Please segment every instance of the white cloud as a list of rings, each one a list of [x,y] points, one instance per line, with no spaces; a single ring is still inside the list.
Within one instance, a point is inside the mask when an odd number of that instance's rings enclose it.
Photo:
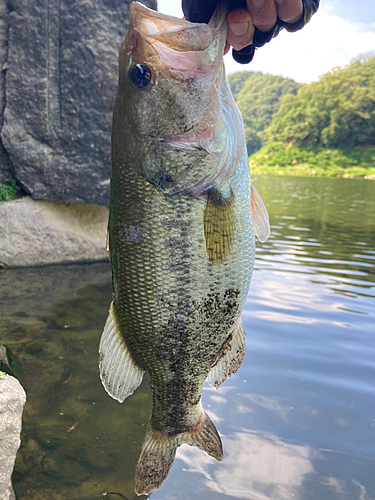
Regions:
[[[244,430],[223,438],[225,457],[219,468],[215,466],[214,460],[195,447],[183,446],[177,450],[177,458],[183,461],[187,471],[191,473],[200,474],[194,481],[202,481],[206,488],[220,495],[250,500],[287,500],[301,496],[301,487],[306,477],[315,472],[312,462],[314,455],[314,450],[308,446],[288,443],[271,433],[257,433]]]
[[[253,62],[248,65],[239,65],[232,60],[231,55],[225,57],[225,61],[227,73],[245,70],[262,71],[266,73],[276,74],[292,78],[300,82],[309,82],[317,79],[324,73],[337,66],[345,66],[355,57],[362,53],[375,52],[375,30],[368,26],[366,31],[363,25],[356,25],[344,20],[337,16],[330,15],[323,11],[319,11],[301,31],[294,33],[281,32],[278,37],[256,52]]]

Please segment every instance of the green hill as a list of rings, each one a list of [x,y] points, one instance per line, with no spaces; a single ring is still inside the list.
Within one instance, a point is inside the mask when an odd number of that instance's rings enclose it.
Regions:
[[[247,144],[249,153],[253,153],[249,159],[252,171],[260,173],[273,173],[291,175],[301,175],[332,176],[375,178],[375,57],[373,53],[359,58],[345,68],[335,68],[321,77],[319,81],[308,84],[300,85],[290,80],[259,73],[243,72],[231,75],[229,81],[238,106],[243,114]]]
[[[290,95],[283,97],[278,110],[274,115],[267,133],[270,140],[286,142],[292,141],[301,144],[315,144],[330,148],[352,147],[358,145],[375,145],[375,55],[363,56],[343,69],[335,68],[321,77],[319,81],[304,85],[299,89],[296,95]]]
[[[245,71],[229,75],[228,79],[235,101],[241,112],[244,122],[245,133],[248,152],[249,155],[261,148],[266,139],[264,132],[271,122],[272,116],[279,109],[281,97],[286,94],[296,94],[300,85],[291,79],[255,72]]]

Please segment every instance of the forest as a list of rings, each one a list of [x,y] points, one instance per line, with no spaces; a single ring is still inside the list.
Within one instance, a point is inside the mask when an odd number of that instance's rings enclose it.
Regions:
[[[319,81],[308,84],[300,84],[290,79],[258,72],[245,71],[228,75],[228,81],[237,104],[243,116],[246,141],[250,165],[252,172],[292,175],[301,175],[375,178],[375,54],[361,55],[349,65],[343,68],[335,68],[320,77]]]

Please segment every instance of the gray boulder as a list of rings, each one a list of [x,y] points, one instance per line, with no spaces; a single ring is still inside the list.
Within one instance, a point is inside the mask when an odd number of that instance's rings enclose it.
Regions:
[[[2,500],[16,500],[15,494],[13,488],[11,480],[9,482],[8,488],[5,490],[4,495],[1,499]]]
[[[17,452],[20,445],[20,436],[22,424],[22,417],[23,409],[26,399],[26,394],[19,382],[11,376],[0,373],[0,448],[1,452],[0,469],[0,500],[9,500],[14,499],[14,494],[11,482],[11,477]]]
[[[12,162],[15,177],[26,192],[36,199],[48,199],[104,205],[108,205],[109,195],[111,122],[118,75],[118,51],[127,30],[130,0],[39,0],[9,0],[9,16],[5,9],[4,20],[8,15],[9,25],[6,83],[6,97],[2,140]],[[156,9],[156,0],[145,0],[146,5]],[[1,30],[0,26],[0,61],[1,57]]]
[[[5,106],[5,74],[8,49],[8,20],[9,12],[7,4],[5,0],[0,0],[0,131],[3,125],[3,114]],[[12,172],[10,166],[9,156],[5,149],[0,138],[0,184],[7,178],[12,176]]]
[[[108,208],[80,203],[70,203],[36,200],[27,196],[22,198],[7,202],[0,202],[0,267],[16,267],[41,265],[57,263],[80,262],[108,261],[108,254],[105,249],[108,217]]]

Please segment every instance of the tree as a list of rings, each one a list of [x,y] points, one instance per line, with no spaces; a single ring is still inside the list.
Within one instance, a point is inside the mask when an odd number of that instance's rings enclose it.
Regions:
[[[286,94],[295,94],[300,85],[294,81],[283,77],[264,74],[260,72],[253,72],[243,71],[228,76],[228,81],[235,99],[236,103],[240,110],[244,121],[245,133],[248,154],[251,154],[259,149],[263,144],[266,137],[263,131],[267,128],[271,121],[273,115],[279,108],[281,97]]]
[[[321,77],[319,81],[300,87],[296,95],[289,95],[282,97],[278,110],[273,116],[267,134],[270,140],[288,142],[292,141],[303,144],[316,144],[329,148],[351,147],[357,145],[375,145],[375,57],[372,53],[360,57],[344,68],[335,68]]]

